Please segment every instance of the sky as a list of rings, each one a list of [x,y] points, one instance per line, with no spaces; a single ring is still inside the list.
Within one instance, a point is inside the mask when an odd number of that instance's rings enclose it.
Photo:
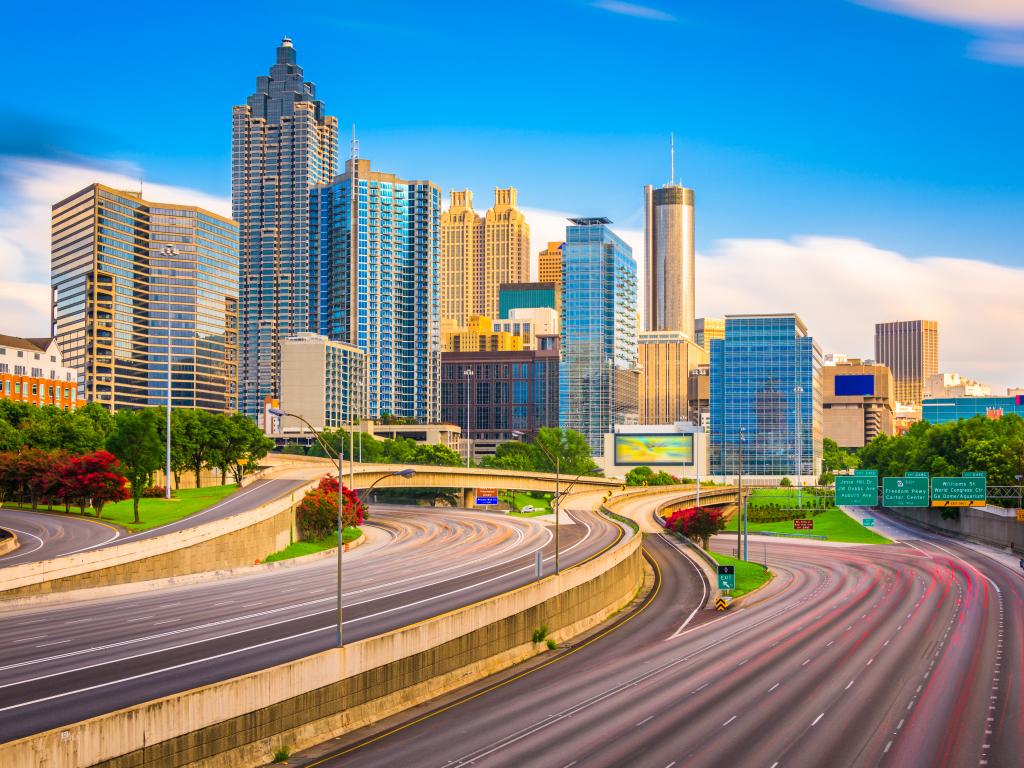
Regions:
[[[587,0],[499,3],[341,2],[296,6],[284,3],[146,5],[113,0],[100,6],[76,3],[18,4],[7,12],[6,57],[13,71],[0,101],[0,332],[45,335],[48,327],[48,206],[94,180],[135,187],[142,181],[147,197],[192,201],[226,213],[230,191],[230,107],[244,102],[284,34],[293,38],[300,63],[342,128],[341,156],[355,125],[363,158],[408,178],[428,178],[446,189],[471,187],[479,210],[489,206],[493,187],[515,185],[531,226],[534,252],[560,236],[566,214],[608,216],[642,261],[642,187],[669,181],[669,134],[675,133],[677,179],[696,190],[698,313],[714,315],[763,311],[798,311],[825,351],[871,357],[874,322],[925,317],[939,320],[941,368],[998,385],[1024,385],[1024,144],[1024,4],[1017,0],[802,0],[714,2]]]

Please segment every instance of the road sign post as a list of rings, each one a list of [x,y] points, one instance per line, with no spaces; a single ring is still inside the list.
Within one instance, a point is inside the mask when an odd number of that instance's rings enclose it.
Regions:
[[[794,530],[813,530],[813,519],[793,519],[793,526]]]
[[[929,496],[928,479],[924,477],[885,477],[883,481],[883,494],[882,507],[927,507],[929,503]]]
[[[719,564],[717,567],[717,585],[719,590],[731,590],[735,589],[735,567],[732,565],[723,565]]]
[[[481,489],[476,490],[475,501],[476,505],[498,505],[498,494],[497,489]]]
[[[877,474],[855,474],[853,475],[836,475],[835,480],[836,485],[835,502],[837,506],[876,506],[878,502]]]
[[[866,527],[874,527],[875,523],[875,518],[862,518],[862,524]]]

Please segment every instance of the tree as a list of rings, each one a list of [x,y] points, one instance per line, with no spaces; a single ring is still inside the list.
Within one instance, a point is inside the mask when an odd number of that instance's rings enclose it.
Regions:
[[[62,487],[61,492],[66,498],[76,500],[83,515],[87,506],[93,506],[97,517],[101,516],[103,506],[109,502],[124,500],[130,497],[125,476],[121,473],[119,460],[107,451],[97,451],[92,453],[71,458],[62,468],[61,477]]]
[[[283,447],[281,453],[285,455],[297,455],[306,456],[306,449],[301,445],[294,443],[289,443]]]
[[[480,464],[485,467],[515,471],[534,471],[536,466],[536,457],[537,449],[529,444],[517,441],[511,441],[498,445],[493,456],[484,457]]]
[[[725,529],[726,525],[725,517],[720,510],[702,507],[676,510],[667,520],[666,527],[679,533],[697,543],[704,549],[708,548],[710,537]]]
[[[112,430],[107,439],[107,448],[120,462],[121,470],[129,482],[133,503],[134,523],[140,523],[139,510],[139,502],[153,474],[160,466],[165,457],[164,448],[159,438],[156,421],[157,415],[155,410],[147,409],[136,411],[124,410],[118,413],[114,421]]]
[[[10,423],[4,420],[0,420],[0,452],[17,451],[23,444],[23,438],[21,432],[14,426]]]
[[[215,453],[215,445],[217,426],[212,415],[204,411],[196,409],[180,409],[172,411],[172,446],[177,442],[185,466],[194,473],[196,489],[201,487],[201,472]]]
[[[555,472],[555,464],[549,456],[559,458],[561,474],[596,476],[602,473],[592,458],[589,445],[581,433],[568,429],[543,427],[539,430],[533,442],[540,449],[536,457],[538,471]]]
[[[320,540],[337,530],[338,490],[338,479],[331,477],[324,477],[317,487],[307,492],[296,508],[296,523],[299,529],[300,537],[304,540]],[[365,516],[365,504],[359,502],[354,492],[342,485],[343,501],[343,523],[345,527],[362,524]]]
[[[650,480],[654,474],[653,470],[648,466],[639,466],[630,470],[625,477],[625,482],[627,486],[641,486],[650,484]]]
[[[860,463],[857,456],[840,448],[836,442],[829,438],[823,438],[823,469],[832,473],[845,470],[856,469]]]
[[[788,488],[792,486],[792,481],[788,477],[784,476],[780,481],[779,486],[781,487]]]

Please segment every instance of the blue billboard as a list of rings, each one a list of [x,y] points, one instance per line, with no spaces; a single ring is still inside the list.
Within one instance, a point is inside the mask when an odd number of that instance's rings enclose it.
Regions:
[[[834,396],[872,396],[875,394],[873,374],[846,374],[834,376]]]

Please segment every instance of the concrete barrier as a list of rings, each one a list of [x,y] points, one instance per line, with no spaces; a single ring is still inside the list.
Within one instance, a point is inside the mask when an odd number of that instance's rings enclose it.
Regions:
[[[7,529],[0,529],[0,556],[4,555],[18,548],[19,546],[19,541],[15,532]]]
[[[363,726],[423,702],[542,652],[546,646],[532,642],[533,631],[544,624],[557,642],[591,628],[630,603],[644,582],[640,537],[635,536],[590,561],[515,590],[394,631],[271,668],[163,698],[1,745],[0,764],[12,768],[81,768],[85,766],[165,768],[184,766],[231,768],[268,762],[274,749],[284,744],[298,750]]]
[[[987,506],[982,508],[960,507],[956,517],[949,519],[943,517],[939,508],[885,508],[885,514],[925,528],[993,546],[1012,549],[1017,552],[1024,552],[1024,523],[1018,523],[1016,519],[1016,510],[993,506]]]
[[[250,565],[269,554],[284,548],[294,539],[294,507],[313,482],[249,511],[174,533],[32,563],[5,568],[0,586],[0,606],[5,600],[186,576],[191,574]]]

